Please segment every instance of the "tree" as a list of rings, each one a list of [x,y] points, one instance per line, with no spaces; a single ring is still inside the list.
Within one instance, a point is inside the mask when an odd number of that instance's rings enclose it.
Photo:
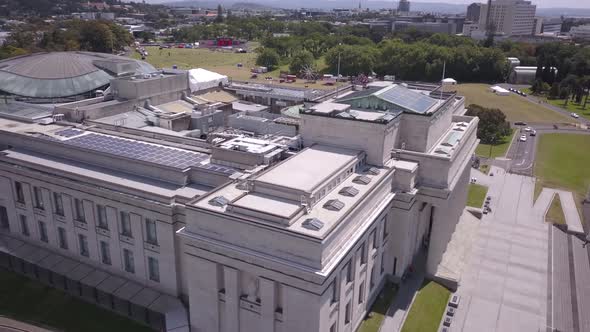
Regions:
[[[341,75],[350,76],[355,76],[361,74],[371,74],[376,61],[376,50],[371,47],[345,45],[341,45],[331,49],[326,53],[325,58],[331,73],[338,74],[338,67],[339,67]]]
[[[550,91],[549,92],[549,98],[551,99],[555,99],[559,98],[560,94],[559,84],[556,81],[551,87]]]
[[[221,4],[218,4],[217,11],[217,16],[215,20],[216,23],[220,23],[223,22],[223,10]]]
[[[293,56],[290,63],[289,68],[290,73],[295,74],[300,74],[302,69],[306,67],[307,66],[312,66],[314,63],[314,58],[311,52],[303,50]]]
[[[506,117],[501,110],[493,108],[487,108],[474,104],[468,105],[468,110],[465,114],[469,116],[476,116],[479,118],[479,122],[477,132],[477,137],[485,144],[497,144],[501,142],[504,137],[509,135],[511,131],[510,124],[506,121]]]
[[[273,70],[279,63],[279,56],[276,51],[272,50],[274,49],[264,48],[257,57],[256,60],[256,65],[263,66],[267,67],[269,70]]]

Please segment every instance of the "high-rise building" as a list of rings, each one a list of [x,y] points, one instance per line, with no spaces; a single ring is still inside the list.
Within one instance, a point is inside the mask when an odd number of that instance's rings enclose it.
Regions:
[[[467,11],[466,18],[467,21],[478,22],[480,18],[481,8],[482,4],[480,3],[472,3],[467,7]]]
[[[520,0],[497,0],[489,3],[491,3],[491,7],[487,4],[482,4],[480,13],[479,28],[482,31],[487,31],[492,25],[496,33],[502,34],[510,36],[515,35],[531,35],[534,30],[536,7],[530,1]]]
[[[410,2],[407,0],[400,0],[399,4],[398,5],[398,12],[410,12]]]

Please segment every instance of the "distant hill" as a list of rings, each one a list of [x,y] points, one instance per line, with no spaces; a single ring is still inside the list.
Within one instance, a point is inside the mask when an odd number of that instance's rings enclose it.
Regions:
[[[232,9],[246,9],[261,10],[269,9],[273,8],[266,5],[265,5],[257,3],[245,2],[237,2],[232,5],[231,6]]]

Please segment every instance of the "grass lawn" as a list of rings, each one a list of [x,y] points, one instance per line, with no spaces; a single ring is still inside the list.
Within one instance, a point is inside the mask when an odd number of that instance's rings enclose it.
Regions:
[[[550,223],[564,225],[566,224],[565,217],[562,207],[560,199],[558,194],[555,194],[549,209],[546,216],[545,217],[545,221]]]
[[[571,101],[569,101],[566,107],[564,100],[562,99],[547,99],[547,102],[553,105],[561,108],[569,112],[576,113],[582,117],[583,117],[590,120],[590,101],[588,104],[585,110],[583,107],[583,102],[582,105],[581,105]]]
[[[514,135],[516,131],[513,128],[510,135],[503,137],[501,141],[497,144],[493,145],[480,143],[477,147],[475,152],[477,156],[487,158],[491,158],[504,157],[509,147]]]
[[[539,139],[534,171],[540,186],[544,187],[559,188],[572,191],[576,197],[578,203],[582,200],[590,185],[590,152],[590,135],[562,134],[542,134]]]
[[[212,50],[204,48],[192,49],[183,49],[175,48],[159,50],[159,47],[154,46],[145,48],[149,55],[145,60],[157,68],[171,68],[174,64],[180,69],[202,68],[220,73],[229,77],[235,80],[250,81],[264,83],[281,84],[277,81],[281,70],[288,70],[288,64],[282,65],[273,71],[263,74],[259,74],[257,79],[251,79],[251,74],[250,69],[257,66],[255,63],[257,54],[253,52],[245,53],[236,53],[229,50]],[[298,79],[295,83],[281,83],[289,86],[314,88],[319,89],[332,89],[336,87],[332,86],[326,86],[320,83],[307,83],[303,80]],[[315,62],[318,70],[326,69],[326,65],[322,57]],[[141,59],[141,55],[134,51],[131,56],[136,59]],[[273,77],[273,81],[265,80],[265,77]],[[243,67],[237,67],[237,63],[242,63]]]
[[[487,192],[488,188],[485,186],[471,183],[469,186],[468,191],[467,206],[475,207],[480,209],[483,205]]]
[[[402,328],[402,332],[436,332],[438,328],[446,307],[450,295],[450,291],[444,287],[432,281],[425,280],[412,305]]]
[[[397,292],[397,286],[391,283],[387,283],[384,287],[379,296],[373,305],[370,312],[365,320],[361,324],[357,332],[378,332],[381,326],[383,320],[387,311]]]
[[[36,325],[48,326],[61,331],[83,332],[148,332],[152,330],[131,320],[77,299],[65,293],[13,273],[5,271],[0,269],[0,314],[9,317]]]
[[[506,96],[499,96],[489,91],[489,85],[483,84],[460,84],[456,86],[459,94],[466,97],[466,101],[465,105],[476,104],[490,108],[498,108],[502,110],[510,122],[518,121],[533,122],[552,123],[571,122],[570,118],[530,102],[523,97],[513,94]]]

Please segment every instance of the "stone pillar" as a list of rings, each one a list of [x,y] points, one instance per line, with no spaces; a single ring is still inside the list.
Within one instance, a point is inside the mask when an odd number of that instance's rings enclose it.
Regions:
[[[224,265],[223,269],[225,284],[224,286],[225,290],[225,324],[227,332],[239,332],[239,305],[240,301],[239,278],[239,271],[233,268]]]
[[[261,308],[261,325],[261,332],[274,332],[274,314],[276,309],[275,288],[275,282],[268,279],[260,278],[260,286]]]
[[[196,332],[219,332],[219,300],[217,280],[217,268],[215,263],[193,256],[188,256],[188,269],[187,274],[191,276],[189,283],[189,306],[191,327],[191,331]]]

